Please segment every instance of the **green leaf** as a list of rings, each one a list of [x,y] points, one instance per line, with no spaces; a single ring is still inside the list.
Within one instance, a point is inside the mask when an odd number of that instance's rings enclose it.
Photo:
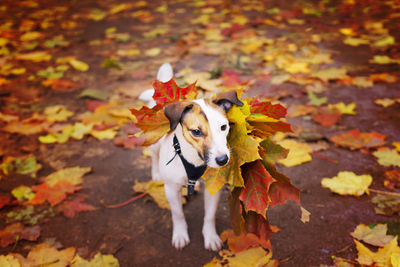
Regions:
[[[110,95],[106,92],[95,89],[86,89],[80,93],[79,98],[90,98],[102,100],[107,100],[109,96]]]

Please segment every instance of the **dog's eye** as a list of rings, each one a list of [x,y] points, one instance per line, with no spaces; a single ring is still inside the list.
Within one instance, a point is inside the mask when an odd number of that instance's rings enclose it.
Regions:
[[[227,125],[225,124],[221,126],[221,131],[225,131],[227,129]]]
[[[199,129],[193,129],[195,130],[191,130],[192,135],[196,137],[199,137],[203,135],[201,130]]]

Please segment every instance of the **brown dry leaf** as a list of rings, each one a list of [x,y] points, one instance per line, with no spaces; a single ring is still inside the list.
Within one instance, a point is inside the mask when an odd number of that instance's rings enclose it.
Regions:
[[[378,224],[373,227],[369,227],[369,226],[363,224],[359,224],[356,228],[351,234],[353,237],[359,240],[364,242],[375,246],[382,247],[384,246],[392,240],[393,240],[394,236],[390,235],[387,235],[387,225],[385,224]]]

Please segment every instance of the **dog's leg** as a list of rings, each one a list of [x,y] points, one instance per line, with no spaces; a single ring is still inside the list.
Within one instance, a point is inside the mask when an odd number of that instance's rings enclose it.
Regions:
[[[220,250],[222,246],[222,242],[216,231],[215,222],[215,216],[221,192],[221,189],[212,196],[210,194],[206,188],[204,190],[204,207],[205,211],[204,222],[202,231],[204,239],[204,245],[206,249],[216,251]]]
[[[162,180],[160,175],[159,166],[159,161],[160,145],[161,144],[157,143],[152,145],[148,148],[150,148],[152,152],[152,167],[151,171],[152,175],[152,180],[157,181],[158,181]]]
[[[182,189],[181,185],[173,183],[165,183],[165,192],[171,208],[173,226],[172,245],[177,249],[181,249],[186,246],[190,242],[187,229],[187,224],[184,215],[182,205]]]

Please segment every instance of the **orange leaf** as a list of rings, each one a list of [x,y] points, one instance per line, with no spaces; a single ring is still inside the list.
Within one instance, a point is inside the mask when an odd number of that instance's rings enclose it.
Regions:
[[[53,206],[54,206],[63,201],[66,197],[67,193],[70,194],[83,188],[81,187],[77,187],[66,181],[60,181],[51,187],[47,183],[43,183],[32,187],[32,190],[36,192],[35,197],[28,203],[35,204],[41,204],[47,201]]]
[[[321,124],[322,126],[327,127],[334,125],[340,121],[341,115],[340,111],[336,109],[332,110],[324,108],[320,109],[316,112],[316,113],[312,115],[312,119],[317,122]]]
[[[338,146],[349,147],[351,150],[365,148],[370,148],[382,146],[385,144],[385,140],[386,136],[375,132],[361,132],[357,129],[354,129],[347,132],[333,136],[329,139],[333,142]]]
[[[279,104],[272,104],[269,102],[261,102],[256,98],[252,100],[251,100],[249,104],[251,105],[250,109],[251,113],[260,113],[267,116],[277,119],[284,118],[286,115],[286,108]]]
[[[246,164],[242,166],[243,176],[245,180],[245,188],[240,195],[239,198],[243,203],[246,212],[251,211],[249,210],[256,212],[266,218],[266,212],[271,201],[269,198],[268,193],[271,184],[275,182],[275,180],[265,169],[263,165],[260,160],[252,162]]]
[[[76,212],[91,211],[96,210],[97,208],[89,204],[82,202],[88,197],[84,195],[80,195],[73,199],[74,200],[65,201],[57,207],[57,211],[63,213],[65,217],[71,218],[75,217]]]

